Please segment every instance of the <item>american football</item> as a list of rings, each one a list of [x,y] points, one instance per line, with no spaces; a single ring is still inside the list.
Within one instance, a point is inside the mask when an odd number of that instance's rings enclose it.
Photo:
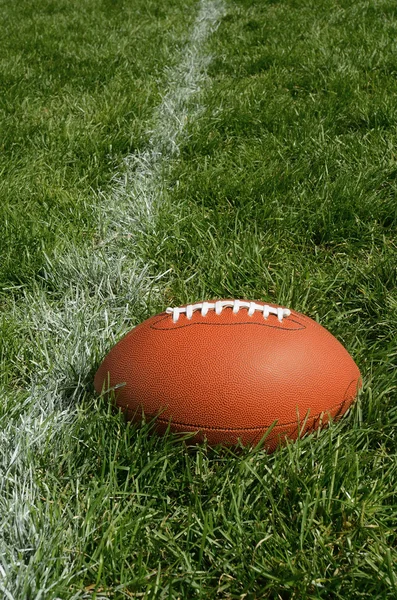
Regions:
[[[146,320],[130,331],[107,355],[96,373],[94,382],[97,393],[107,393],[113,389],[116,404],[130,420],[140,420],[143,412],[147,418],[155,417],[156,431],[193,432],[192,442],[201,442],[205,437],[210,445],[222,444],[233,445],[240,441],[243,445],[254,445],[264,437],[264,445],[270,452],[287,439],[293,440],[343,415],[356,397],[361,381],[359,369],[347,351],[335,337],[314,320],[293,310],[260,302],[240,300],[217,300],[171,308]]]

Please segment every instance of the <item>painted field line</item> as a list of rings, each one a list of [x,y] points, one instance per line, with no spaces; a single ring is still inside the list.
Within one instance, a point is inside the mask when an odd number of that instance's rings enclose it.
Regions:
[[[150,140],[147,149],[141,153],[136,153],[125,158],[125,172],[117,180],[112,208],[115,212],[114,225],[120,231],[120,223],[128,229],[128,224],[132,225],[133,229],[152,226],[157,207],[162,198],[164,173],[168,164],[179,154],[180,142],[183,138],[187,122],[193,120],[195,115],[200,109],[199,99],[194,103],[191,98],[200,90],[202,84],[206,79],[206,69],[210,61],[211,57],[203,52],[203,46],[209,36],[216,27],[223,10],[223,6],[221,0],[202,0],[194,28],[192,32],[189,45],[184,49],[184,56],[181,62],[175,67],[168,69],[168,90],[155,114],[154,126],[150,132]],[[132,214],[130,208],[131,197],[134,199],[134,207],[139,212]]]
[[[202,0],[191,36],[179,65],[167,71],[167,91],[156,112],[146,151],[126,157],[124,173],[115,179],[114,193],[100,199],[97,209],[99,230],[102,234],[102,241],[96,252],[72,249],[69,254],[48,262],[47,278],[50,285],[36,288],[14,311],[23,331],[31,337],[36,369],[36,382],[19,404],[0,389],[0,401],[5,415],[0,430],[0,591],[7,600],[20,600],[28,588],[31,598],[51,598],[51,588],[58,583],[53,580],[51,565],[45,561],[45,548],[62,547],[62,535],[72,535],[60,526],[54,528],[48,506],[41,499],[36,484],[38,476],[34,458],[40,455],[40,445],[52,443],[56,453],[56,432],[74,420],[76,403],[85,395],[88,374],[93,363],[93,348],[100,352],[129,320],[135,306],[144,305],[149,292],[153,293],[153,280],[145,268],[145,257],[134,254],[133,235],[138,230],[148,230],[154,226],[157,210],[165,193],[164,174],[179,150],[187,122],[200,108],[193,98],[205,81],[209,57],[205,53],[204,44],[216,27],[222,12],[222,2],[215,0]],[[61,579],[66,584],[72,576],[74,566],[71,557],[65,557]],[[125,240],[118,235],[120,231],[131,236],[127,254]]]

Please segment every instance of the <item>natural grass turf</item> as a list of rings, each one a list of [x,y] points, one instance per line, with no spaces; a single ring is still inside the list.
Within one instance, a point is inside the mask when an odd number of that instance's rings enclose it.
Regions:
[[[188,449],[172,438],[158,439],[143,428],[130,427],[103,402],[94,399],[90,380],[100,351],[93,347],[91,364],[75,373],[75,381],[86,381],[75,421],[31,459],[42,503],[29,508],[37,520],[38,538],[20,559],[31,565],[31,580],[24,597],[33,598],[45,569],[52,569],[53,598],[85,597],[210,598],[395,598],[397,594],[396,543],[396,405],[397,367],[396,221],[395,40],[397,17],[393,2],[291,2],[237,2],[227,4],[227,13],[212,40],[211,80],[201,100],[206,109],[193,120],[179,156],[165,175],[168,188],[154,231],[144,231],[134,240],[153,275],[172,269],[149,305],[133,307],[132,323],[167,305],[213,297],[246,297],[283,303],[317,318],[346,345],[360,366],[365,386],[359,402],[341,423],[268,456],[262,450]],[[162,46],[144,33],[154,29],[160,37],[170,9],[164,8],[164,19],[153,11],[138,41],[151,45],[142,55],[141,71],[125,80],[127,65],[108,83],[108,103],[96,120],[73,125],[75,146],[55,127],[41,147],[43,177],[52,191],[55,228],[47,244],[41,204],[34,204],[35,244],[31,244],[24,199],[14,205],[14,236],[8,236],[9,268],[1,272],[6,285],[23,282],[26,290],[39,286],[52,295],[55,308],[62,300],[62,287],[41,280],[42,246],[50,254],[69,244],[85,245],[84,230],[95,236],[95,218],[83,202],[94,203],[97,188],[108,185],[117,160],[142,144],[159,93],[153,68],[159,77],[173,47]],[[38,368],[33,341],[24,341],[25,353],[21,362],[18,335],[21,325],[14,320],[10,292],[4,293],[8,312],[3,331],[3,363],[9,386],[26,384]],[[16,180],[34,186],[33,167],[25,167],[34,155],[29,127],[15,119],[22,140],[18,153],[9,157]],[[119,39],[108,35],[112,17],[124,25],[127,49],[130,24],[117,11],[100,13],[84,4],[99,29],[91,42],[96,57],[100,40],[117,48]],[[75,82],[57,91],[65,120],[98,67],[88,66],[82,88]],[[71,169],[63,166],[69,194],[66,211],[53,183],[62,171],[62,151],[71,153],[76,146]],[[31,101],[47,105],[54,93],[36,88]],[[40,545],[40,531],[47,527],[54,537],[50,547]],[[125,102],[143,103],[143,96],[150,99],[128,117]],[[11,265],[29,248],[16,278]],[[65,562],[73,565],[72,578],[61,580]],[[118,147],[111,162],[104,158],[111,143]],[[73,387],[67,388],[64,399],[73,402]],[[108,130],[93,126],[106,117]],[[23,83],[15,83],[16,93],[23,94]],[[59,77],[66,77],[67,70],[61,62]],[[100,346],[111,348],[113,337]],[[179,12],[174,21],[183,29]]]
[[[194,13],[188,10],[194,3],[167,2],[167,11],[156,1],[97,1],[42,0],[38,3],[24,0],[16,5],[2,3],[0,26],[6,34],[1,38],[0,87],[0,197],[0,288],[30,284],[40,273],[45,261],[45,255],[63,251],[72,244],[89,245],[95,237],[95,203],[98,190],[107,188],[122,159],[146,142],[154,107],[159,103],[165,68],[171,65],[177,49],[185,40],[184,36]]]
[[[76,580],[73,586],[107,590],[112,597],[145,592],[144,597],[187,598],[240,598],[245,592],[250,598],[279,597],[325,598],[392,597],[395,592],[394,574],[394,538],[396,467],[385,448],[371,448],[370,440],[376,427],[351,415],[342,427],[333,427],[319,435],[292,445],[271,457],[260,451],[232,451],[201,448],[186,450],[176,440],[151,437],[147,428],[125,427],[124,422],[101,406],[89,404],[80,412],[74,426],[58,444],[56,452],[51,448],[41,456],[45,485],[43,489],[43,506],[49,523],[68,523],[64,531],[59,528],[53,557],[55,569],[63,569],[58,548],[65,548],[85,574]]]

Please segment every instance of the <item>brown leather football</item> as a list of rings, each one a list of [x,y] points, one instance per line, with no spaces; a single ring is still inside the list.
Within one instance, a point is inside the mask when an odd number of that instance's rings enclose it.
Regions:
[[[105,358],[95,375],[95,388],[99,394],[114,390],[116,404],[125,412],[127,418],[141,420],[143,411],[148,418],[156,417],[156,428],[161,433],[169,427],[172,432],[195,432],[194,443],[207,438],[209,444],[236,444],[240,439],[243,445],[256,444],[273,425],[264,445],[271,451],[286,438],[292,439],[326,424],[330,417],[336,419],[344,413],[356,397],[361,381],[359,369],[349,354],[336,338],[316,322],[300,313],[274,305],[240,300],[220,300],[172,308],[150,318],[136,327],[117,343]]]

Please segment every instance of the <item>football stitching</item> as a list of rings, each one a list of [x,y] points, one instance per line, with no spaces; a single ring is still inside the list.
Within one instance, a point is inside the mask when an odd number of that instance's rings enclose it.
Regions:
[[[145,414],[149,419],[153,418],[162,424],[166,424],[171,423],[171,425],[179,427],[189,427],[203,431],[207,430],[216,431],[235,432],[242,431],[258,431],[271,426],[276,420],[269,424],[264,424],[259,426],[234,428],[226,428],[206,425],[202,426],[194,424],[185,423],[174,421],[170,418],[167,419],[159,417],[155,415]],[[296,425],[313,422],[322,416],[335,410],[338,409],[332,417],[334,418],[338,418],[344,406],[349,400],[347,393],[351,385],[358,381],[353,378],[347,387],[343,400],[330,408],[310,416],[307,420],[304,418],[300,421],[294,421],[282,423],[278,423],[273,427],[275,429],[292,425]],[[123,408],[127,409],[127,413],[135,414],[137,409],[133,411],[128,406]],[[355,399],[355,397],[350,400],[349,407]]]
[[[201,315],[205,317],[209,311],[215,310],[215,313],[219,316],[222,312],[224,308],[232,308],[235,315],[242,309],[248,309],[248,316],[252,317],[255,312],[260,311],[266,320],[270,314],[276,315],[281,323],[284,317],[289,317],[291,313],[290,309],[266,304],[259,304],[254,301],[250,301],[235,299],[227,299],[229,300],[206,301],[179,307],[168,307],[165,312],[168,314],[172,314],[174,323],[178,321],[180,316],[184,313],[190,321],[194,312],[201,311]]]
[[[257,431],[269,428],[273,423],[252,427],[230,428],[232,427],[226,428],[206,425],[204,426],[200,426],[192,424],[177,422],[170,419],[157,418],[156,420],[163,424],[171,423],[171,426],[184,427],[190,427],[202,431],[206,430],[232,432]],[[307,421],[304,417],[301,421],[296,420],[289,422],[276,424],[273,429],[284,428],[293,425],[295,426],[300,424],[304,425],[310,423],[312,423],[321,417],[321,415],[325,415],[337,408],[339,409],[333,417],[334,418],[339,416],[341,410],[347,401],[343,399],[343,401],[330,409],[321,412],[308,418]]]
[[[290,331],[300,331],[306,329],[306,326],[294,319],[289,318],[288,321],[300,326],[296,328],[281,327],[283,326],[268,324],[270,323],[255,323],[251,321],[240,321],[237,323],[215,323],[201,322],[189,323],[182,325],[172,323],[169,327],[158,327],[157,325],[162,322],[169,319],[167,314],[166,316],[159,319],[154,323],[150,325],[151,329],[159,331],[172,331],[183,328],[194,326],[232,326],[247,325],[265,327],[276,329],[287,332]]]

